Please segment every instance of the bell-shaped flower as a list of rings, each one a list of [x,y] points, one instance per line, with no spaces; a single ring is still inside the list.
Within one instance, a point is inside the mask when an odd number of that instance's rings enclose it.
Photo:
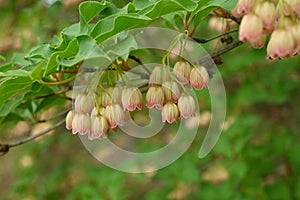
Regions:
[[[175,103],[177,103],[178,99],[180,95],[180,90],[178,84],[174,80],[172,81],[167,81],[162,84],[165,96],[165,102],[167,102],[171,101]]]
[[[163,106],[164,102],[164,91],[162,87],[158,86],[151,86],[148,90],[146,94],[146,106],[151,109],[151,108],[155,108],[159,110],[161,110]]]
[[[105,117],[107,118],[110,128],[114,128],[118,126],[118,125],[123,126],[125,123],[125,113],[121,106],[118,104],[114,104],[107,106],[105,112]]]
[[[270,59],[282,59],[282,58],[294,56],[297,52],[297,45],[293,36],[292,32],[288,30],[284,29],[276,29],[272,34],[267,47],[267,58]]]
[[[149,85],[152,86],[157,85],[161,85],[162,83],[168,79],[168,74],[167,70],[163,67],[160,66],[156,66],[153,70],[151,74],[150,73],[149,81]]]
[[[263,32],[264,34],[268,34],[272,32],[274,30],[276,19],[276,8],[274,4],[274,3],[267,1],[263,2],[260,2],[255,8],[255,13],[258,17],[262,19],[263,23]]]
[[[122,93],[122,97],[121,97],[123,109],[126,111],[132,111],[137,110],[135,109],[141,110],[143,102],[141,91],[138,88],[134,87],[125,87]]]
[[[191,117],[191,116],[195,116],[196,112],[196,106],[194,98],[192,96],[185,94],[181,96],[178,101],[178,108],[180,115],[180,117],[185,118],[185,119]]]
[[[240,25],[239,34],[239,39],[240,41],[253,43],[258,41],[260,40],[263,33],[263,21],[257,15],[253,14],[248,14],[243,17]]]
[[[205,67],[201,66],[196,66],[198,67],[194,67],[191,71],[190,80],[190,86],[195,89],[197,90],[201,90],[203,87],[208,88],[209,84],[209,75]]]
[[[66,128],[67,130],[71,130],[72,128],[72,122],[74,118],[75,113],[72,109],[71,111],[69,111],[66,117]]]
[[[179,113],[178,108],[176,104],[172,102],[169,102],[163,106],[162,113],[162,122],[166,122],[166,121],[170,124],[174,123],[178,118],[179,117]]]
[[[89,136],[89,139],[93,140],[96,139],[101,138],[105,138],[108,132],[109,128],[109,126],[107,120],[104,116],[96,116],[91,118],[91,128]]]
[[[92,95],[80,94],[76,97],[75,102],[75,112],[77,113],[81,112],[90,114],[94,106],[94,99]]]
[[[90,118],[87,114],[80,112],[82,113],[76,113],[73,119],[72,124],[72,132],[73,134],[80,133],[82,135],[84,135],[90,132]]]
[[[184,61],[177,61],[179,62],[175,63],[173,70],[174,75],[178,78],[178,80],[182,82],[185,85],[189,83],[189,78],[191,70],[191,67],[189,63]]]

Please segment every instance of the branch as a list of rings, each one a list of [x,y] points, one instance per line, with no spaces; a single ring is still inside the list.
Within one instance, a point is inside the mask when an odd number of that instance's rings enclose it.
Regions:
[[[33,140],[46,134],[60,126],[65,122],[65,119],[62,120],[45,130],[40,132],[39,133],[29,137],[23,139],[14,143],[8,144],[0,144],[0,156],[2,156],[6,154],[10,149],[10,148],[18,146],[29,142]]]

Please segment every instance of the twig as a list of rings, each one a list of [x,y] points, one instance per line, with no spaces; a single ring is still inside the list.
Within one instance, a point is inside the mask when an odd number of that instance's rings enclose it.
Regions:
[[[8,144],[0,144],[0,156],[2,156],[6,154],[9,150],[10,148],[18,146],[29,142],[50,132],[51,131],[60,126],[65,122],[65,119],[62,120],[45,130],[40,132],[39,133],[34,135],[21,140],[14,143]]]
[[[231,30],[227,32],[217,35],[208,39],[201,39],[193,37],[191,38],[194,40],[199,43],[206,43],[216,39],[222,37],[231,33],[237,32],[240,30],[238,29],[233,29],[235,30]]]
[[[149,74],[151,74],[151,71],[145,66],[141,60],[142,59],[140,59],[137,57],[131,54],[130,53],[128,58],[133,60],[143,67],[144,70]]]

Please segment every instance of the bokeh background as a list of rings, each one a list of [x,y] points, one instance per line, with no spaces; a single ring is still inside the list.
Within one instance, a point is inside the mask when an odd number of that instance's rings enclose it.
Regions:
[[[222,56],[223,64],[218,66],[223,77],[227,95],[227,115],[224,130],[213,151],[206,158],[198,159],[198,152],[209,122],[210,112],[208,92],[204,91],[198,94],[201,108],[201,117],[199,123],[199,132],[193,144],[183,156],[168,167],[155,172],[143,174],[128,174],[106,167],[93,158],[83,146],[79,138],[72,135],[62,127],[36,141],[11,149],[9,153],[0,158],[0,199],[23,199],[27,200],[58,199],[106,199],[110,200],[131,199],[179,199],[210,199],[235,199],[240,200],[261,199],[300,199],[300,99],[300,55],[290,59],[275,61],[269,61],[265,59],[266,55],[265,50],[258,50],[250,49],[247,45],[243,45]],[[61,2],[56,2],[49,0],[0,0],[0,54],[9,59],[13,56],[13,52],[21,52],[26,53],[33,46],[40,43],[47,42],[64,27],[78,21],[77,5],[81,2],[77,0],[65,0]],[[6,142],[25,137],[32,125],[25,122],[21,122],[17,124],[1,124],[0,142]],[[208,38],[217,33],[207,29],[207,22],[202,22],[198,37]],[[145,143],[139,145],[141,149],[147,149],[149,144]],[[126,1],[114,1],[120,6],[124,5]],[[156,140],[151,141],[153,146],[161,142]],[[170,137],[166,136],[161,139],[167,141]]]

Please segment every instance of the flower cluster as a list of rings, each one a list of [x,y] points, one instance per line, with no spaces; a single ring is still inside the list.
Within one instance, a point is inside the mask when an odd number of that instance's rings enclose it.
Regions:
[[[300,53],[300,0],[271,1],[261,0],[263,1],[249,0],[239,0],[237,7],[233,12],[233,15],[238,18],[242,18],[239,33],[239,39],[244,42],[248,42],[253,48],[263,48],[266,43],[266,38],[268,34],[272,34],[267,46],[267,59],[280,59],[293,56]]]
[[[74,109],[67,114],[66,121],[66,128],[74,134],[78,133],[82,135],[88,134],[88,138],[92,140],[95,139],[105,138],[110,130],[116,130],[118,126],[123,126],[126,121],[130,119],[130,112],[143,109],[143,97],[139,88],[130,86],[113,86],[115,87],[101,88],[100,93],[86,94],[80,94],[75,98]],[[149,86],[145,96],[146,100],[145,104],[147,108],[161,110],[162,122],[173,123],[181,117],[186,119],[196,114],[196,102],[192,96],[187,93],[185,86],[199,90],[203,88],[208,88],[209,80],[209,76],[205,67],[201,66],[192,67],[188,62],[179,61],[174,66],[172,71],[165,67],[155,67],[149,77]]]

